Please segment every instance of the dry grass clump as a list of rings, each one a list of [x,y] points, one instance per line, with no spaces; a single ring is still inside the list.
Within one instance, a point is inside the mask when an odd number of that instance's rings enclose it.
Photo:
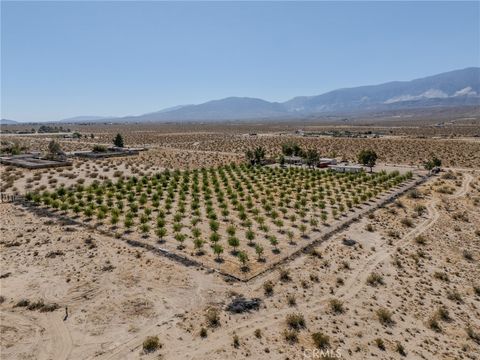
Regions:
[[[208,309],[205,315],[207,323],[210,327],[216,327],[220,325],[220,315],[218,309],[214,308],[209,308],[211,309]]]
[[[279,270],[279,277],[282,282],[287,282],[291,281],[290,272],[290,270],[284,268]]]
[[[264,291],[267,296],[271,296],[273,293],[274,288],[274,284],[270,279],[263,284]]]
[[[441,280],[445,282],[450,282],[448,274],[444,272],[437,271],[433,273],[434,278]]]
[[[411,227],[413,226],[413,222],[411,218],[406,217],[401,220],[401,224],[407,227]]]
[[[331,310],[334,314],[340,314],[345,312],[345,310],[343,304],[344,303],[337,299],[331,299],[329,303]]]
[[[480,334],[476,332],[475,331],[470,325],[466,328],[466,332],[468,337],[475,342],[480,345]]]
[[[462,296],[461,295],[458,291],[454,289],[455,290],[451,290],[447,291],[447,299],[460,303],[463,302]]]
[[[59,305],[55,303],[46,303],[41,299],[34,302],[30,302],[30,300],[26,299],[21,299],[16,303],[15,307],[24,307],[29,310],[31,311],[48,312],[52,312],[58,309]]]
[[[298,331],[294,329],[284,329],[283,334],[284,339],[288,342],[292,344],[298,342]]]
[[[330,337],[320,332],[316,332],[311,335],[313,341],[315,346],[320,349],[325,349],[329,347],[330,345]]]
[[[426,245],[427,241],[425,237],[423,235],[419,235],[417,236],[416,236],[414,240],[416,244],[421,245]]]
[[[371,273],[368,277],[366,281],[368,285],[372,286],[383,285],[384,283],[383,276],[377,273]]]
[[[289,328],[293,329],[298,330],[305,327],[305,321],[304,316],[300,313],[290,313],[292,314],[288,314],[286,318],[286,322]]]
[[[377,338],[374,340],[376,345],[380,350],[385,351],[386,349],[386,347],[384,342],[381,338]]]
[[[392,314],[388,309],[384,308],[381,308],[376,311],[376,312],[379,322],[386,326],[392,325],[395,323],[394,322],[392,318]]]

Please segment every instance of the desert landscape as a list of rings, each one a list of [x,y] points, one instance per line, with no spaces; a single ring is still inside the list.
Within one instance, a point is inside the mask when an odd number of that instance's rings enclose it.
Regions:
[[[73,157],[71,166],[35,170],[1,164],[2,187],[1,294],[1,359],[131,359],[146,358],[185,359],[330,359],[339,358],[478,359],[480,351],[480,140],[472,136],[438,136],[427,124],[416,138],[405,123],[392,126],[392,133],[378,137],[351,137],[351,133],[365,134],[363,126],[349,126],[349,136],[313,135],[304,132],[331,131],[328,127],[302,126],[302,134],[290,124],[277,123],[270,125],[204,125],[185,130],[182,126],[144,124],[132,131],[128,125],[73,125],[71,130],[81,134],[80,139],[69,139],[60,134],[15,135],[16,125],[5,127],[11,131],[1,141],[44,153],[54,139],[67,154],[110,144],[116,133],[125,134],[125,146],[146,148],[135,156],[92,159]],[[278,165],[286,144],[352,164],[357,162],[357,153],[366,147],[379,155],[372,172],[344,173],[303,165]],[[267,161],[264,165],[251,165],[245,152],[261,148]],[[433,154],[442,160],[442,170],[437,175],[425,169],[425,161]],[[380,133],[389,123],[369,127],[367,132]]]
[[[480,1],[155,1],[29,1],[0,0],[1,41],[0,152],[0,360],[480,360]]]

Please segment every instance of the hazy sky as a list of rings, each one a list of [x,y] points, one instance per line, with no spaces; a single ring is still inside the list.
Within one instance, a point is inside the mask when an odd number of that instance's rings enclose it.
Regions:
[[[271,101],[284,101],[298,95],[316,95],[336,88],[380,83],[392,80],[407,80],[480,64],[479,2],[144,2],[1,2],[1,116],[8,119],[38,121],[53,120],[80,115],[116,116],[145,113],[180,104],[198,103],[229,96],[259,97]]]

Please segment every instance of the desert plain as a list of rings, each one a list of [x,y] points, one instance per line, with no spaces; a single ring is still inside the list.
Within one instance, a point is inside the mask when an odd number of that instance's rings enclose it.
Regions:
[[[95,159],[73,158],[71,167],[34,170],[1,165],[2,196],[1,215],[0,327],[2,359],[466,359],[480,359],[480,128],[478,119],[467,117],[439,125],[437,120],[422,119],[413,126],[408,122],[371,120],[358,124],[277,123],[175,124],[74,124],[70,127],[82,135],[78,140],[58,134],[19,134],[20,126],[2,126],[2,141],[19,143],[30,151],[45,151],[54,139],[66,153],[90,149],[95,145],[109,145],[117,132],[123,135],[126,146],[147,148],[136,156]],[[359,150],[372,149],[379,155],[372,174],[335,174],[325,169],[273,164],[253,167],[246,163],[245,151],[262,147],[267,158],[277,159],[284,144],[296,143],[305,150],[314,149],[322,156],[355,163]],[[442,170],[435,175],[424,169],[424,163],[432,154],[442,160]],[[240,309],[228,306],[237,302],[246,306]]]

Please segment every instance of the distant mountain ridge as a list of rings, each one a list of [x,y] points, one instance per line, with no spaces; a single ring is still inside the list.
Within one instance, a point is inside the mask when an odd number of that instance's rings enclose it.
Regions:
[[[261,99],[244,97],[230,97],[197,105],[189,105],[168,111],[164,111],[118,119],[122,121],[132,122],[179,121],[208,121],[258,119],[291,118],[309,117],[318,114],[377,111],[442,106],[480,105],[480,68],[474,67],[449,72],[410,81],[396,81],[383,84],[340,89],[315,96],[307,96],[297,97],[282,103],[265,101]]]
[[[0,119],[0,125],[12,125],[20,123],[14,120],[4,119]]]
[[[339,89],[315,96],[299,96],[284,102],[271,102],[257,98],[245,97],[229,97],[222,99],[209,101],[201,104],[176,106],[158,111],[136,116],[114,117],[82,116],[61,120],[61,122],[159,122],[243,120],[252,119],[305,118],[317,115],[330,114],[341,114],[436,107],[480,105],[480,67],[471,67],[408,81],[394,81],[381,84]]]

